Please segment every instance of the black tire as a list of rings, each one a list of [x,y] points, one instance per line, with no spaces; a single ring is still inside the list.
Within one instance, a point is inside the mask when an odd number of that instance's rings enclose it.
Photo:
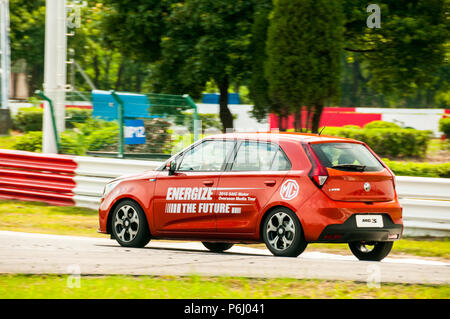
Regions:
[[[224,243],[206,242],[202,242],[203,245],[209,250],[213,252],[217,252],[218,253],[223,252],[231,248],[234,244],[228,243]]]
[[[303,230],[299,220],[294,212],[287,208],[277,208],[269,213],[265,219],[263,224],[262,233],[263,240],[267,247],[275,256],[290,257],[297,257],[306,249],[307,243],[304,238]]]
[[[393,242],[374,242],[368,243],[356,242],[352,242],[348,244],[350,249],[354,256],[360,260],[367,261],[380,261],[386,257],[390,252],[393,246]],[[366,246],[373,246],[372,250]]]
[[[150,230],[144,213],[141,207],[135,202],[131,200],[124,200],[116,207],[113,213],[111,223],[112,233],[114,237],[121,246],[140,248],[145,247],[151,238]]]

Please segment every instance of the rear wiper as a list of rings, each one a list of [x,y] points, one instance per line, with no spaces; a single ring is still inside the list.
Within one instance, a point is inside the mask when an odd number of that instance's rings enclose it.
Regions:
[[[346,169],[358,171],[364,171],[366,167],[365,165],[349,164],[339,164],[337,165],[333,165],[332,168],[337,169]]]

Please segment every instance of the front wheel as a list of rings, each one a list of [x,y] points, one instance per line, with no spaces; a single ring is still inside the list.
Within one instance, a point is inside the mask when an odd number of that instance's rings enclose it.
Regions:
[[[352,242],[348,244],[350,249],[354,256],[360,260],[367,261],[380,261],[386,257],[390,252],[393,246],[393,242]]]
[[[262,230],[263,239],[267,247],[275,256],[292,257],[296,257],[302,253],[307,247],[307,243],[305,240],[301,224],[294,212],[286,208],[279,208],[269,213],[269,214],[265,220]]]
[[[112,221],[112,232],[114,237],[121,246],[128,247],[135,247],[140,248],[145,246],[150,240],[150,232],[145,215],[141,207],[136,202],[129,200],[125,200],[118,205],[113,212]]]
[[[230,243],[222,243],[206,242],[202,242],[203,245],[208,249],[213,252],[221,252],[225,251],[229,249],[234,245]]]

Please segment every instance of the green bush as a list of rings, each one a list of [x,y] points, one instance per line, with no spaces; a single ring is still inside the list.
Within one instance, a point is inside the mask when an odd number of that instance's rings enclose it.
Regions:
[[[368,129],[372,129],[387,128],[399,129],[402,128],[395,123],[377,120],[375,121],[373,121],[365,125],[364,128]]]
[[[83,123],[87,121],[92,118],[92,110],[90,109],[69,108],[68,108],[66,110],[66,117],[65,121],[66,125],[66,129],[74,128],[75,127],[75,123]]]
[[[19,108],[18,112],[14,118],[13,117],[13,122],[14,128],[18,130],[23,132],[36,131],[42,131],[42,124],[43,110],[39,107],[25,107],[23,108]]]
[[[102,129],[94,131],[86,137],[87,144],[87,150],[94,151],[117,151],[118,145],[118,133],[119,129],[117,123],[116,125],[112,125],[104,127]]]
[[[450,117],[447,117],[440,119],[439,124],[439,130],[445,134],[447,138],[450,138]]]
[[[74,128],[68,132],[72,131],[71,135],[71,139],[79,145],[81,145],[85,151],[117,151],[118,137],[119,128],[118,127],[118,123],[114,121],[110,121],[88,118],[84,123],[78,123],[74,122]]]
[[[358,129],[335,127],[326,127],[322,135],[346,137],[362,141],[366,143],[380,156],[400,157],[425,157],[428,145],[432,132],[412,129],[386,128],[372,129],[368,128]]]
[[[42,152],[42,139],[43,135],[42,131],[30,131],[21,136],[17,137],[13,147],[17,150],[20,150],[34,152]],[[76,142],[67,132],[62,133],[60,138],[61,146],[61,150],[64,150],[64,154],[82,155],[84,154],[83,147]]]
[[[74,128],[61,133],[60,138],[60,149],[63,154],[84,155],[87,150],[98,151],[117,151],[118,124],[115,122],[110,122],[99,120],[88,119],[85,123],[76,123]],[[32,131],[17,137],[13,147],[14,149],[27,151],[38,152],[42,152],[42,131]]]
[[[344,126],[343,127],[343,128],[354,129],[361,129],[361,127],[357,125],[346,125]]]
[[[14,128],[18,130],[23,132],[36,131],[41,131],[42,127],[43,109],[39,107],[23,107],[25,108],[20,108],[17,114],[14,118]],[[75,128],[75,123],[83,123],[92,117],[92,110],[88,109],[68,108],[66,111],[65,124],[67,129]]]
[[[21,136],[17,136],[13,146],[13,149],[33,152],[41,152],[42,150],[42,131],[30,131]]]
[[[435,164],[425,163],[408,162],[392,161],[388,159],[383,158],[383,160],[394,173],[399,176],[408,176],[427,177],[431,177],[450,178],[450,163]]]

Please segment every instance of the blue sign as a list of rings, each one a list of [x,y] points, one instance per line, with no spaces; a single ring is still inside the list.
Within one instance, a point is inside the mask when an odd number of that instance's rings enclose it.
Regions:
[[[146,143],[146,139],[144,121],[142,120],[125,120],[124,132],[125,144],[144,144]]]
[[[220,96],[220,94],[216,93],[203,93],[202,103],[207,104],[219,104]],[[228,104],[240,104],[240,98],[238,93],[228,93]]]
[[[146,95],[122,92],[117,92],[117,94],[122,100],[124,104],[124,118],[155,118],[156,116],[150,114],[150,103]],[[109,121],[118,119],[118,104],[109,91],[93,90],[92,92],[93,114],[93,118],[97,117]]]

